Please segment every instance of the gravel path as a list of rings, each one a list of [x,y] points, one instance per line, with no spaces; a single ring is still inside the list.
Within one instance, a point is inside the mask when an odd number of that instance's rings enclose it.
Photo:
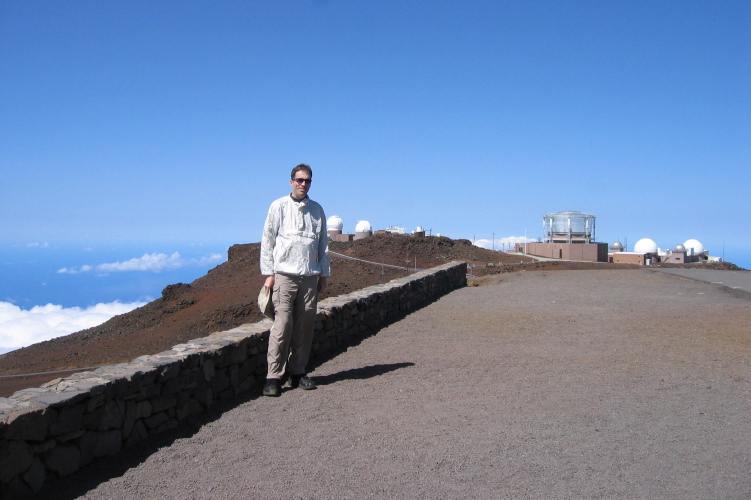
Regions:
[[[751,300],[735,297],[710,284],[645,270],[623,271],[585,271],[526,272],[488,280],[486,285],[458,290],[318,366],[312,374],[321,386],[316,391],[288,390],[278,399],[254,396],[114,459],[102,460],[82,474],[53,483],[40,498],[185,499],[224,498],[750,498],[751,489]]]
[[[726,271],[705,269],[687,268],[655,268],[656,271],[667,273],[715,284],[737,291],[751,294],[751,271],[744,270],[742,271]]]

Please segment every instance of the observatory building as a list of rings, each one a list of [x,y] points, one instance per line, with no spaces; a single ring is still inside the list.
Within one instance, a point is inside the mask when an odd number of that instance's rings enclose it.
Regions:
[[[622,247],[618,250],[613,250],[611,260],[615,263],[628,263],[633,264],[648,265],[660,262],[681,264],[685,263],[700,262],[711,260],[722,260],[717,258],[713,258],[709,256],[709,251],[704,249],[703,244],[695,239],[690,239],[682,244],[678,244],[672,249],[662,251],[652,239],[648,238],[641,238],[635,245],[633,251],[629,252],[622,251]]]
[[[327,220],[327,233],[331,241],[345,242],[353,240],[354,235],[350,234],[343,234],[343,228],[344,224],[342,218],[337,215],[331,215]]]
[[[674,254],[681,249],[678,248],[683,246],[684,256],[684,262],[697,262],[709,260],[713,260],[709,255],[709,250],[706,250],[701,242],[695,239],[690,239],[681,244],[677,245],[675,250],[670,253]]]
[[[615,242],[611,248],[612,254],[610,261],[614,263],[648,265],[658,262],[659,249],[656,243],[651,238],[642,238],[635,243],[633,251],[624,251],[623,246],[620,242]]]
[[[374,231],[370,222],[363,220],[359,221],[356,225],[354,234],[347,234],[343,232],[344,224],[343,219],[337,215],[332,215],[327,220],[327,233],[330,240],[340,242],[349,242],[355,240],[364,239],[373,236],[374,234],[395,235],[408,235],[406,228],[397,226],[391,226],[385,230],[378,230]],[[421,226],[417,226],[416,230],[412,231],[410,234],[416,237],[426,237],[426,230]]]
[[[344,234],[343,231],[344,224],[342,218],[337,215],[332,215],[327,220],[327,233],[331,241],[346,242],[366,238],[372,236],[373,232],[371,225],[368,221],[359,221],[356,226],[354,234]]]
[[[595,242],[595,220],[597,216],[574,211],[565,211],[550,214],[546,214],[543,218],[543,232],[546,236],[546,242],[553,243],[580,243],[587,244]]]
[[[596,242],[595,229],[595,215],[574,211],[564,211],[544,215],[543,222],[544,241],[532,243],[517,243],[514,249],[518,252],[549,258],[568,260],[607,262],[608,258],[608,244]]]
[[[367,221],[359,221],[355,228],[355,234],[354,239],[357,240],[367,238],[372,236],[373,232],[371,224]]]
[[[327,219],[327,232],[329,236],[341,235],[343,230],[343,220],[337,215],[333,215]]]

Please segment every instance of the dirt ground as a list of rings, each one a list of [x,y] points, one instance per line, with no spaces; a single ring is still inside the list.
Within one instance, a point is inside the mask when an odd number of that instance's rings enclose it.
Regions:
[[[228,249],[228,262],[221,264],[190,284],[174,284],[165,288],[160,298],[134,311],[114,318],[100,326],[17,350],[0,357],[0,397],[6,397],[23,388],[36,387],[52,379],[73,373],[57,371],[87,368],[101,365],[128,361],[145,354],[153,354],[169,349],[174,345],[246,323],[258,322],[262,317],[255,302],[264,278],[259,273],[260,243],[234,245]],[[537,271],[581,269],[638,269],[638,266],[556,261],[537,262],[529,257],[497,252],[476,247],[468,240],[455,240],[444,237],[419,238],[400,235],[375,235],[371,238],[350,242],[334,242],[330,244],[332,255],[332,276],[328,292],[320,297],[336,296],[399,277],[421,268],[428,268],[454,260],[467,261],[470,265],[470,273],[477,278],[507,274],[522,269]],[[738,269],[731,264],[703,264],[701,268]],[[378,266],[340,257],[333,253],[384,264]],[[18,374],[43,373],[39,375],[18,376]],[[389,266],[404,266],[400,270]]]
[[[517,272],[494,275],[448,295],[331,358],[319,361],[312,375],[319,384],[317,391],[286,390],[279,399],[253,396],[216,411],[115,458],[99,461],[82,474],[50,484],[40,498],[351,498],[751,498],[751,306],[751,299],[728,294],[718,286],[639,268],[633,271],[602,270]]]

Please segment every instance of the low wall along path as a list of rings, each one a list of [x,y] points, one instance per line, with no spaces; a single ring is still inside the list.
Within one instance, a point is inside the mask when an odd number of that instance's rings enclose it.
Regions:
[[[75,473],[98,457],[115,455],[123,449],[152,435],[177,426],[181,420],[206,410],[216,401],[230,400],[259,387],[265,379],[268,338],[271,321],[245,325],[175,346],[170,351],[140,357],[128,363],[112,365],[54,380],[40,387],[18,391],[9,398],[0,398],[0,498],[24,497],[39,491],[46,481]],[[318,356],[345,347],[351,340],[385,325],[455,289],[466,285],[466,263],[454,262],[348,294],[320,301],[318,308],[312,356]]]

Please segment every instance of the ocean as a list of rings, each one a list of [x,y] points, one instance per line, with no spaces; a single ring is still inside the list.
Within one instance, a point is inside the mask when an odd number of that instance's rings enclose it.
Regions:
[[[189,283],[204,275],[212,268],[226,261],[229,244],[213,244],[197,245],[166,243],[80,244],[32,243],[22,245],[0,244],[0,354],[38,342],[98,325],[115,315],[124,313],[158,298],[167,285],[178,283]]]

